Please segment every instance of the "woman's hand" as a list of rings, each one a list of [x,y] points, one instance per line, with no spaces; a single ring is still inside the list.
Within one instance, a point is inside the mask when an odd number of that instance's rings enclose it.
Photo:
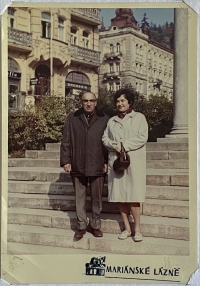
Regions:
[[[117,143],[114,147],[117,152],[120,153],[121,149],[121,144],[122,143],[118,142]]]

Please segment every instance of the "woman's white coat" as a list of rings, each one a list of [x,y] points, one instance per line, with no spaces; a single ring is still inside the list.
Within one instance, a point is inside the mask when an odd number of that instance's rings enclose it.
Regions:
[[[112,117],[108,122],[107,127],[104,132],[102,139],[103,144],[107,148],[109,152],[108,163],[108,202],[145,202],[146,186],[146,144],[148,137],[148,126],[144,115],[138,112],[133,111],[129,113],[122,119],[117,116]],[[113,167],[113,163],[117,156],[114,145],[118,142],[122,142],[125,149],[128,153],[130,157],[130,166],[125,170],[123,174],[118,174],[114,172]]]

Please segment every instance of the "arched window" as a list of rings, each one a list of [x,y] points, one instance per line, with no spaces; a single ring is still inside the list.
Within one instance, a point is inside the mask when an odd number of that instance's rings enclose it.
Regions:
[[[116,50],[119,54],[120,50],[120,43],[117,43],[116,46]]]
[[[114,52],[114,48],[113,44],[110,44],[110,53],[113,53]]]
[[[42,12],[41,15],[41,36],[45,38],[50,38],[51,36],[51,17],[50,13],[44,12]]]
[[[17,108],[17,98],[16,94],[20,91],[21,75],[21,71],[20,67],[17,62],[13,59],[12,58],[8,58],[8,91],[9,101],[8,99],[9,104],[9,108]]]
[[[89,85],[89,81],[87,77],[87,76],[82,73],[78,72],[71,72],[67,75],[66,79],[67,81],[75,83],[79,83]]]
[[[91,90],[91,86],[87,76],[84,74],[80,72],[71,72],[67,75],[65,83],[65,96],[67,96],[70,94],[78,95],[80,92],[81,91],[89,91]]]

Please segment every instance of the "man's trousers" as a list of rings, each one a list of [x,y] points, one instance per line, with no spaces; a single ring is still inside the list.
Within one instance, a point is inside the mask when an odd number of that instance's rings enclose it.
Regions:
[[[88,183],[90,187],[91,203],[92,217],[90,223],[91,227],[94,229],[100,229],[101,227],[100,215],[102,208],[102,196],[104,181],[104,177],[86,177],[82,176],[80,177],[72,177],[73,184],[75,191],[76,207],[77,225],[78,229],[86,229],[87,225],[86,204],[86,192]]]

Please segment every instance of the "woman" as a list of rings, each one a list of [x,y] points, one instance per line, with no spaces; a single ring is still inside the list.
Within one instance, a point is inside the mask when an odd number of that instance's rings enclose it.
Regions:
[[[131,90],[125,88],[117,91],[114,96],[114,100],[118,111],[118,115],[111,118],[108,122],[107,127],[102,138],[103,144],[109,150],[108,169],[108,202],[118,202],[120,212],[124,223],[125,230],[119,235],[118,239],[125,239],[131,236],[131,229],[129,221],[130,212],[134,219],[134,223],[135,227],[134,232],[134,241],[142,241],[142,236],[140,226],[140,203],[145,202],[146,184],[146,144],[148,137],[148,126],[144,115],[138,112],[133,111],[131,107],[134,101],[134,95]],[[130,166],[121,174],[116,173],[113,169],[113,163],[121,149],[121,141],[123,144],[124,148],[128,153],[130,157]]]

